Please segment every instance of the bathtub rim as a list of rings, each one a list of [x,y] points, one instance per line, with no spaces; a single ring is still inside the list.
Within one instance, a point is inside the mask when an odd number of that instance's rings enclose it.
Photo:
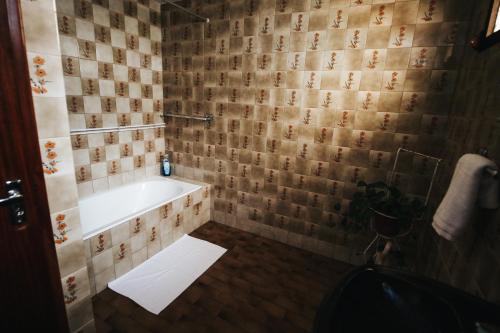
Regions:
[[[130,215],[106,225],[106,226],[98,229],[87,234],[83,233],[83,225],[80,214],[80,222],[82,230],[82,241],[89,240],[93,237],[109,230],[125,222],[133,219],[139,216],[147,213],[164,205],[174,201],[185,196],[193,193],[203,188],[203,185],[198,184],[174,177],[170,178],[158,176],[151,176],[143,179],[125,184],[106,191],[95,193],[79,200],[79,202],[83,200],[89,199],[109,191],[116,190],[126,186],[140,183],[152,180],[158,180],[170,182],[183,182],[194,186],[196,187],[188,191],[182,193],[158,204],[149,207],[134,214]],[[79,206],[79,211],[81,211],[80,204]]]

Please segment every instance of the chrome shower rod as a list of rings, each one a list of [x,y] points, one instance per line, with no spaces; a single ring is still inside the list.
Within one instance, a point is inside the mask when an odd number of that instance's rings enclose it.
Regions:
[[[167,0],[162,0],[161,3],[162,4],[168,4],[180,10],[197,18],[206,23],[209,23],[209,18],[203,17],[197,14],[192,11],[177,4],[173,1]]]

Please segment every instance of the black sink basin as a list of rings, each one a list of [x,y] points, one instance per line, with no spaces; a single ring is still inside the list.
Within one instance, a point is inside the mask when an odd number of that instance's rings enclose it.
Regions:
[[[390,268],[375,266],[364,266],[351,272],[335,290],[325,297],[316,316],[313,333],[375,332],[396,333],[437,333],[478,332],[477,323],[484,323],[490,325],[500,325],[500,307],[441,283]],[[487,332],[498,332],[495,330]]]

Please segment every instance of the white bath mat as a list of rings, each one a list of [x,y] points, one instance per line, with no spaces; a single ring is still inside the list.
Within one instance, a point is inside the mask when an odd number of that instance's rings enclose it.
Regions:
[[[149,259],[124,275],[108,284],[109,288],[131,299],[152,313],[158,314],[174,300],[228,250],[203,240],[184,235],[184,236]]]

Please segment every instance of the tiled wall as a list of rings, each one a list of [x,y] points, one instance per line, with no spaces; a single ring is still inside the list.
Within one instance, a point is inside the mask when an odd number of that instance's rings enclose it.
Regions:
[[[448,135],[443,155],[445,159],[442,176],[438,185],[437,200],[441,199],[447,188],[457,160],[462,154],[477,152],[479,148],[488,148],[490,158],[500,164],[500,98],[498,92],[498,80],[500,73],[498,66],[500,62],[500,44],[485,51],[478,53],[470,48],[465,49],[464,58],[459,70],[457,88],[453,98]],[[474,215],[468,228],[462,238],[455,242],[449,242],[437,236],[431,227],[426,229],[420,240],[418,265],[419,271],[494,302],[500,303],[500,288],[498,282],[500,278],[500,215],[498,211],[478,211]],[[489,2],[484,0],[471,11],[472,17],[468,38],[472,38],[484,28]]]
[[[163,123],[161,116],[163,95],[162,88],[162,69],[160,15],[160,6],[158,0],[56,0],[63,68],[66,90],[66,99],[71,129],[96,128]],[[149,129],[130,132],[118,132],[71,135],[74,152],[75,171],[80,197],[152,175],[159,174],[159,160],[164,151],[163,129]]]
[[[196,183],[203,187],[193,193],[178,199],[150,212],[114,227],[97,235],[85,240],[87,259],[88,263],[92,295],[106,289],[107,283],[124,274],[178,239],[183,235],[189,233],[210,220],[210,186],[202,183]]]
[[[243,0],[229,1],[218,0],[182,2],[197,12],[210,18],[210,24],[196,23],[180,13],[170,16],[167,7],[162,10],[164,31],[163,56],[165,109],[169,112],[198,115],[208,111],[216,117],[208,129],[198,121],[170,120],[166,132],[167,150],[172,151],[177,174],[214,184],[214,220],[275,238],[288,243],[348,260],[353,248],[353,235],[346,235],[339,226],[338,204],[344,212],[359,180],[385,180],[396,149],[400,146],[435,155],[443,145],[450,97],[454,87],[457,63],[463,49],[465,25],[463,21],[471,2],[435,0],[408,1],[382,0],[283,0],[271,1]],[[406,160],[402,172],[396,176],[396,184],[406,191],[423,195],[428,184],[432,167],[427,159]]]
[[[59,44],[54,0],[39,0],[31,1],[21,0],[24,34],[26,45],[36,119],[46,185],[55,243],[63,288],[64,298],[71,331],[79,331],[90,332],[94,331],[94,325],[90,289],[79,217],[78,196],[69,131],[65,89]]]

